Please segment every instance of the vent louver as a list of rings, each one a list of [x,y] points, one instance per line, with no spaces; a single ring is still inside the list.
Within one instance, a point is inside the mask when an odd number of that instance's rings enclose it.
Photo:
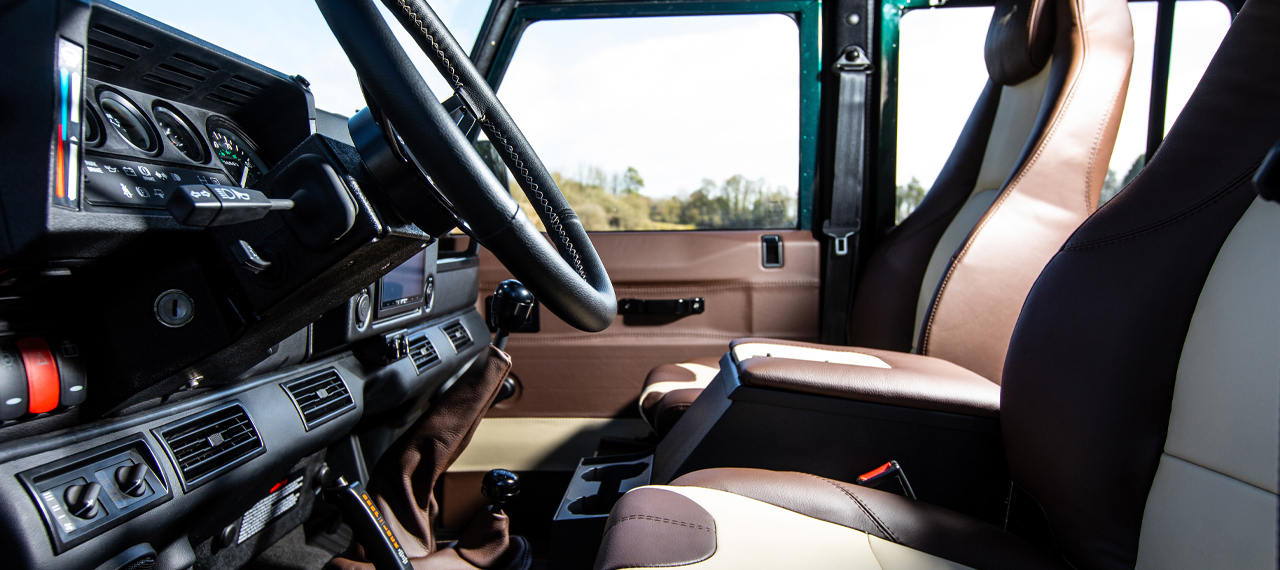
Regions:
[[[408,338],[408,353],[415,367],[415,371],[419,374],[428,367],[440,360],[437,350],[427,337],[427,332],[424,330]]]
[[[159,429],[157,434],[177,467],[184,489],[188,491],[245,462],[264,451],[263,444],[248,414],[239,403],[234,403]]]
[[[473,342],[472,338],[463,324],[458,320],[446,325],[442,329],[452,344],[456,351],[460,353],[464,348],[470,346]]]
[[[347,387],[335,369],[331,368],[320,373],[281,385],[292,400],[308,431],[355,408],[355,403]]]

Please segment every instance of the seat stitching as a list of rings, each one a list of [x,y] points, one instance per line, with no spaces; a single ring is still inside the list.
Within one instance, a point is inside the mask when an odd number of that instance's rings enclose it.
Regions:
[[[1239,189],[1242,184],[1248,184],[1261,161],[1259,160],[1206,198],[1172,215],[1153,223],[1135,230],[1115,236],[1088,241],[1084,241],[1076,245],[1064,245],[1062,251],[1077,251],[1095,248],[1138,238],[1164,229],[1183,222],[1209,208]]]
[[[896,543],[901,543],[900,541],[888,527],[865,503],[843,486],[831,480],[813,475],[809,475],[815,478],[827,483],[839,490],[856,503],[859,508],[866,516],[872,520],[873,524],[891,540]]]
[[[708,532],[713,532],[714,528],[694,523],[690,523],[662,517],[658,517],[650,515],[629,515],[616,520],[609,530],[617,527],[620,523],[632,520],[646,520],[674,525],[697,530],[702,530]]]
[[[973,243],[999,211],[1007,199],[1027,175],[1036,166],[1060,128],[1068,111],[1072,109],[1084,70],[1087,65],[1088,37],[1083,28],[1079,30],[1082,45],[1075,76],[1069,85],[1065,84],[1059,94],[1060,105],[1056,105],[1055,113],[1037,142],[1036,150],[1018,169],[1013,178],[1004,185],[996,199],[971,232],[958,252],[953,255],[947,271],[936,290],[919,343],[920,354],[927,354],[939,306],[954,274],[960,264],[966,257]],[[1078,21],[1084,21],[1080,16],[1080,4],[1076,2],[1072,11]]]

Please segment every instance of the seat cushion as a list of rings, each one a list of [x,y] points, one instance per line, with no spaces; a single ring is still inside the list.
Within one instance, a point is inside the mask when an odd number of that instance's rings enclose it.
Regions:
[[[676,364],[664,364],[654,368],[646,379],[640,399],[640,413],[659,436],[664,436],[689,407],[701,392],[719,372],[718,357],[692,359],[687,362]]]
[[[1001,529],[954,512],[889,493],[801,473],[730,468],[699,471],[680,477],[667,486],[648,486],[631,491],[618,502],[610,516],[595,567],[601,570],[663,566],[758,568],[803,567],[913,569],[1008,569],[1065,568],[1061,562]]]

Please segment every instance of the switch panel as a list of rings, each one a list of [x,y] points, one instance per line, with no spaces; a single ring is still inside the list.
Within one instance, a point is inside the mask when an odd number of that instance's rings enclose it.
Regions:
[[[61,553],[126,521],[172,498],[172,493],[165,483],[150,447],[140,434],[83,453],[20,473],[18,477],[37,504],[52,537],[55,551]]]

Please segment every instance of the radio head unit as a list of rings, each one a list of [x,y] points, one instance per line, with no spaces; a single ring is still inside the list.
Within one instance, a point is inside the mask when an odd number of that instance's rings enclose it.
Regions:
[[[424,250],[415,255],[382,277],[377,284],[376,319],[411,311],[425,306],[427,301],[428,277],[427,251]]]

